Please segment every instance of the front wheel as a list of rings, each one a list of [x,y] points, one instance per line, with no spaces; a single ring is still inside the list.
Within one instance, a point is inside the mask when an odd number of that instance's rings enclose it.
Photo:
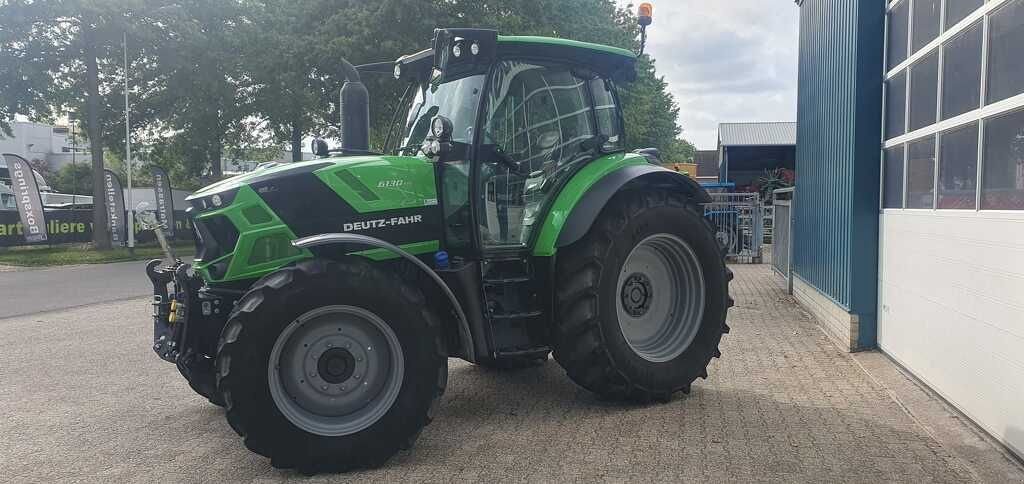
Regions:
[[[718,345],[723,333],[727,332],[726,313],[732,302],[728,294],[728,283],[732,276],[726,267],[714,231],[694,201],[678,194],[654,190],[642,192],[626,191],[615,196],[583,239],[559,253],[557,264],[558,289],[556,299],[558,318],[554,333],[554,356],[576,383],[607,398],[643,401],[670,399],[674,391],[688,392],[694,379],[707,376],[707,367],[712,358],[720,356]]]
[[[239,301],[222,334],[218,356],[218,387],[226,402],[228,423],[244,438],[248,449],[270,458],[274,467],[294,467],[303,472],[337,471],[380,466],[401,448],[408,448],[430,419],[430,412],[444,391],[447,377],[447,358],[437,319],[430,311],[421,292],[392,274],[353,257],[342,262],[308,261],[280,270],[262,279]]]

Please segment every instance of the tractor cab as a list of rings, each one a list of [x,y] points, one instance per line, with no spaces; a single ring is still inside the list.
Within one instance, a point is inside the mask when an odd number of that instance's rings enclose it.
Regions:
[[[400,58],[393,65],[375,64],[367,68],[391,72],[396,78],[409,83],[388,133],[385,150],[394,155],[425,156],[437,164],[438,193],[444,214],[445,245],[452,254],[466,256],[479,251],[512,253],[533,247],[543,216],[561,187],[577,170],[601,156],[623,151],[622,117],[615,89],[615,83],[633,80],[637,55],[624,49],[574,41],[539,37],[499,36],[491,29],[446,29],[436,31],[433,48]]]
[[[489,337],[477,339],[477,354],[496,359],[548,354],[547,328],[551,313],[550,291],[551,257],[533,258],[544,222],[565,185],[580,170],[596,160],[614,155],[625,156],[622,117],[615,84],[634,79],[636,54],[623,49],[574,41],[539,37],[499,36],[494,30],[466,29],[436,30],[433,48],[400,58],[394,64],[369,66],[380,72],[386,71],[409,83],[387,135],[385,152],[392,155],[421,157],[433,162],[443,229],[442,246],[454,263],[439,272],[459,294],[461,301],[478,300],[482,289],[481,311],[467,314],[470,324]]]

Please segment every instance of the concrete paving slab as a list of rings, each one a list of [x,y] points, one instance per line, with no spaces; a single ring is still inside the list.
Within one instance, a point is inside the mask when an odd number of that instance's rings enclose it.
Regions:
[[[806,482],[983,482],[992,473],[977,470],[986,460],[965,460],[931,434],[896,401],[889,390],[863,371],[853,357],[836,349],[783,291],[767,266],[737,266],[733,292],[738,304],[728,318],[733,331],[722,342],[723,359],[713,362],[708,380],[699,380],[690,396],[677,395],[669,404],[626,405],[603,402],[573,384],[553,361],[541,367],[513,372],[489,371],[452,359],[448,388],[434,420],[410,451],[399,454],[382,469],[308,479],[293,472],[274,470],[266,459],[248,452],[223,418],[223,412],[192,392],[174,368],[152,354],[148,303],[145,297],[0,320],[0,437],[0,480],[19,482],[85,481],[164,482],[346,481],[371,482],[471,481]]]

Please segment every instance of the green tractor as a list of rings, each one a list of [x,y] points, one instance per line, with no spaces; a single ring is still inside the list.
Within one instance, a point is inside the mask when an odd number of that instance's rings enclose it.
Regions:
[[[354,67],[343,61],[347,81],[341,90],[341,149],[331,150],[316,140],[317,160],[264,167],[204,188],[189,198],[198,251],[191,265],[177,260],[153,261],[146,268],[154,287],[154,351],[176,366],[195,391],[226,409],[227,420],[250,450],[270,458],[273,466],[315,472],[379,466],[417,439],[445,390],[449,357],[487,367],[512,368],[541,364],[552,354],[573,381],[603,398],[644,402],[667,401],[706,374],[726,327],[730,273],[702,208],[709,195],[690,178],[657,165],[654,151],[625,152],[623,117],[615,85],[635,79],[635,53],[602,45],[540,37],[504,36],[484,29],[439,29],[431,48],[390,62]],[[369,151],[368,95],[359,75],[384,72],[409,83],[382,154]]]

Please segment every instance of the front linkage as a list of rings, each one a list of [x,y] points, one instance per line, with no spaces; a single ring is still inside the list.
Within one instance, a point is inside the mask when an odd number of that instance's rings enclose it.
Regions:
[[[139,217],[144,226],[153,229],[164,253],[164,259],[152,259],[146,266],[146,273],[153,286],[154,350],[161,359],[175,364],[192,388],[215,404],[224,405],[216,390],[214,359],[217,339],[237,298],[241,295],[230,292],[215,294],[205,287],[201,278],[190,271],[191,267],[176,257],[167,241],[160,224],[151,214]]]
[[[149,262],[146,267],[146,273],[153,285],[153,310],[154,336],[153,349],[161,359],[175,364],[194,390],[217,404],[222,404],[216,389],[214,366],[215,345],[218,337],[237,298],[213,293],[203,287],[202,278],[190,272],[191,266],[178,260],[169,265],[158,259]]]

